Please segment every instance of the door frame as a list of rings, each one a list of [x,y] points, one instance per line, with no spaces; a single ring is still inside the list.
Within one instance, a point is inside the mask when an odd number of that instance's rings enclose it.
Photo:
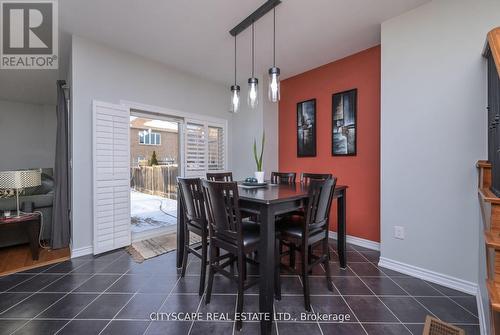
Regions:
[[[194,122],[199,121],[212,123],[216,125],[220,125],[224,127],[225,134],[224,139],[225,168],[227,169],[229,161],[228,150],[228,120],[221,118],[205,115],[195,113],[185,112],[173,109],[126,100],[120,100],[120,104],[128,108],[130,115],[132,110],[138,110],[147,113],[151,116],[166,117],[172,117],[182,119],[182,129],[179,129],[179,134],[180,138],[179,145],[180,153],[179,155],[181,163],[180,176],[185,178],[185,150],[183,149],[185,144],[184,139],[184,134],[186,123],[189,121]]]

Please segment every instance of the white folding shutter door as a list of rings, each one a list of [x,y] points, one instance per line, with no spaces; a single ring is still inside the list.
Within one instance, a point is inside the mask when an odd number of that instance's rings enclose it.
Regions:
[[[208,126],[208,171],[220,171],[224,170],[225,166],[225,159],[224,136],[224,129],[221,127],[212,126]]]
[[[93,184],[94,206],[93,210],[94,228],[94,254],[97,254],[129,245],[131,241],[130,212],[130,150],[129,109],[122,106],[94,101],[93,106]]]
[[[204,177],[206,172],[207,160],[207,145],[205,125],[203,123],[187,122],[185,124],[185,175],[188,177]]]

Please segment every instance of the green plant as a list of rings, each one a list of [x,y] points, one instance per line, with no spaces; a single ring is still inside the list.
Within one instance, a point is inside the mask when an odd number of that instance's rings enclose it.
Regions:
[[[154,151],[153,151],[151,158],[149,161],[149,166],[154,166],[158,165],[158,161],[156,156],[156,152]]]
[[[257,149],[257,143],[255,138],[254,140],[253,149],[255,162],[256,162],[257,171],[260,172],[262,171],[263,155],[264,148],[265,144],[265,132],[263,132],[262,136],[262,140],[260,153],[258,156]]]

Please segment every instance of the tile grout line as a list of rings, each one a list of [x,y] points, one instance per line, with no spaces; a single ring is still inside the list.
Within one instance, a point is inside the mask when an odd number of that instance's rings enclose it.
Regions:
[[[198,304],[198,306],[196,310],[196,313],[198,313],[200,308],[203,301],[206,297],[205,290],[203,294],[204,295],[202,295]],[[187,335],[189,335],[191,332],[194,325],[195,320],[193,320],[188,330]],[[234,325],[233,328],[234,330]]]
[[[362,324],[354,311],[348,303],[344,296],[343,295],[340,291],[336,286],[334,282],[332,281],[333,286],[336,288],[340,295],[340,296],[346,305],[354,316],[357,322],[361,327],[366,334],[368,335],[368,333],[363,324]]]
[[[102,329],[98,334],[98,335],[102,334],[102,333],[111,323],[118,315],[128,304],[137,294],[137,292],[135,292],[129,299],[115,314],[109,321]]]
[[[46,285],[35,292],[25,292],[28,293],[32,293],[29,295],[24,299],[23,299],[2,312],[0,315],[3,314],[9,310],[20,304],[28,299],[38,293],[42,294],[46,294],[48,292],[41,292],[43,289],[49,286],[65,277],[66,275],[70,273],[69,271],[67,274],[62,274],[62,277],[51,282]],[[49,308],[54,304],[56,303],[69,294],[67,292],[59,299],[50,305],[49,306],[34,317],[32,318],[27,318],[27,322],[16,328],[11,334],[15,333],[16,332],[22,328],[31,321],[35,319],[39,314],[44,312],[47,308]],[[87,281],[94,276],[90,276],[88,279],[81,283],[78,287],[82,285]],[[26,281],[24,281],[20,283],[11,288],[12,289],[25,282]],[[31,278],[35,278],[35,277],[44,272],[41,272]],[[65,292],[56,292],[54,293],[61,294],[65,293]],[[89,262],[85,262],[85,263],[79,266],[79,267],[84,265],[88,263]],[[10,292],[13,293],[18,293],[16,292]]]
[[[418,297],[423,297],[421,296],[415,296],[411,294],[405,289],[397,282],[390,276],[389,276],[385,273],[383,269],[380,270],[388,277],[386,278],[388,278],[401,289],[410,297],[416,302],[433,316],[439,319],[434,313],[417,299],[415,298]],[[417,279],[419,278],[409,276],[408,278],[412,278]],[[431,297],[436,297],[434,296],[428,296]]]
[[[86,280],[69,292],[59,292],[59,294],[61,294],[65,293],[62,297],[58,299],[33,317],[26,322],[22,325],[14,330],[11,334],[12,334],[18,331],[28,324],[30,322],[36,319],[37,316],[41,314],[68,295],[76,289],[95,276],[95,274],[91,276]],[[67,273],[60,278],[48,284],[40,289],[39,290],[20,302],[12,306],[8,309],[6,311],[2,312],[2,314],[19,304],[23,301],[36,294],[37,293],[43,293],[40,291],[61,279],[65,277]],[[122,256],[118,256],[116,260],[112,261],[110,264],[114,262]],[[65,324],[61,329],[65,327],[67,325]],[[87,262],[81,265],[82,266],[87,263]],[[60,329],[56,332],[57,334],[60,330]]]
[[[88,294],[97,294],[97,296],[93,299],[84,307],[72,318],[59,329],[55,334],[57,334],[63,329],[71,322],[76,319],[77,316],[91,304],[98,299],[102,295],[104,291],[116,283],[119,279],[123,277],[124,274],[122,274],[105,289],[101,292],[100,293],[96,292],[91,292]],[[60,300],[74,291],[86,283],[97,275],[102,275],[99,273],[93,273],[92,276],[75,288],[69,293],[68,293],[63,297]],[[119,256],[114,260],[105,267],[112,265],[110,264],[112,264],[117,261],[126,254],[122,254],[124,255]],[[51,304],[46,310],[50,307],[52,306]],[[127,270],[125,273],[128,272]]]
[[[178,273],[175,274],[179,276],[176,281],[172,288],[165,298],[161,304],[158,308],[158,313],[164,305],[167,300],[171,295],[173,291],[177,286],[179,282],[182,277]],[[144,331],[143,334],[144,335],[146,334],[150,327],[153,322],[151,319],[150,322]],[[186,271],[191,262],[194,260],[190,260],[186,266]],[[175,269],[178,271],[179,269],[180,268]],[[189,254],[185,256],[188,257],[189,255]]]
[[[434,289],[440,293],[445,297],[452,301],[452,302],[473,316],[477,318],[479,323],[479,317],[476,315],[475,315],[470,311],[452,299],[452,297],[447,295],[441,291],[437,288],[428,283],[426,282],[428,281],[423,280],[425,284],[426,284]]]
[[[401,325],[403,325],[404,328],[407,329],[410,334],[413,334],[409,329],[396,315],[379,297],[375,295],[375,293],[363,280],[348,264],[349,269],[354,272],[357,276],[358,279],[370,290],[381,303],[385,306]]]

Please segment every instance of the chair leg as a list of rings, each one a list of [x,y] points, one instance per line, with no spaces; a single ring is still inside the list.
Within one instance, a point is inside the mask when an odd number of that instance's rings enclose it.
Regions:
[[[245,262],[246,264],[245,255],[241,252],[238,258],[238,288],[237,305],[237,309],[236,311],[240,316],[243,310],[244,287],[244,283],[246,272],[244,269],[246,266]],[[239,332],[242,328],[242,321],[239,317],[236,323],[236,328]]]
[[[209,271],[208,282],[206,291],[205,304],[209,304],[210,302],[213,283],[214,277],[214,273],[215,257],[216,259],[218,253],[215,247],[212,246],[212,242],[210,242],[210,252],[209,259],[210,257],[209,266]]]
[[[199,291],[199,295],[202,296],[204,291],[205,285],[206,272],[207,258],[207,242],[206,237],[202,242],[202,254],[201,265],[200,278]]]
[[[277,300],[281,300],[281,288],[280,273],[281,265],[280,267],[281,261],[281,255],[282,245],[279,239],[277,239],[275,243],[275,295],[275,299]]]
[[[309,248],[307,246],[303,246],[302,251],[302,269],[303,291],[306,311],[310,312],[311,310],[310,301],[309,278],[309,269],[308,254],[308,250]]]
[[[309,246],[308,249],[308,261],[310,265],[312,262],[312,255],[313,253],[312,246]]]
[[[327,286],[329,290],[333,292],[334,291],[330,270],[330,254],[328,242],[328,238],[323,241],[323,256],[325,259],[324,263],[326,274]]]
[[[242,257],[242,272],[243,280],[246,281],[247,279],[247,262],[246,257],[244,254]]]
[[[295,247],[293,243],[290,243],[289,246],[289,267],[293,269],[295,269],[295,258],[296,252]]]
[[[189,243],[190,235],[188,230],[186,228],[185,238],[185,242],[183,248],[184,248],[183,259],[182,264],[181,277],[184,277],[185,275],[186,270],[187,266],[187,262],[189,253]]]

